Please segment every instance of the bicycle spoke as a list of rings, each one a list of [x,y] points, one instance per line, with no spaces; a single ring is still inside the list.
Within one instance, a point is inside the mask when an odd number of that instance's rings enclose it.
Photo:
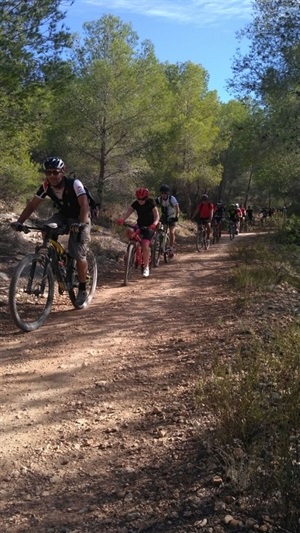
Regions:
[[[54,294],[54,283],[53,274],[50,265],[45,266],[45,256],[38,254],[26,256],[19,264],[12,277],[10,285],[9,296],[9,305],[11,314],[17,326],[24,331],[33,331],[42,325],[50,313]]]

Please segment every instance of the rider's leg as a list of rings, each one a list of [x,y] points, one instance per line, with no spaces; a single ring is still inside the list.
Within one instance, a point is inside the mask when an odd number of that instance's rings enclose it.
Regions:
[[[143,260],[144,268],[149,267],[150,251],[150,242],[148,239],[144,239],[143,238],[142,243]]]
[[[169,229],[170,246],[170,247],[172,250],[175,244],[175,224],[174,226],[170,226]]]
[[[208,241],[210,239],[211,227],[211,222],[207,222],[206,225],[207,233],[207,237]]]

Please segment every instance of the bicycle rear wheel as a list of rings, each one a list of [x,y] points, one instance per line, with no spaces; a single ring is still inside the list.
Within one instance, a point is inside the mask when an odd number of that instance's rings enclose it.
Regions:
[[[77,268],[75,259],[70,258],[70,262],[67,269],[67,283],[70,287],[68,290],[69,297],[73,306],[79,309],[86,308],[91,302],[93,298],[97,285],[98,272],[96,259],[93,252],[89,249],[87,252],[87,260],[88,266],[86,282],[86,287],[87,297],[84,304],[80,305],[76,304],[76,300],[78,295],[79,289],[79,282]]]
[[[128,248],[127,248],[125,264],[124,280],[124,284],[126,287],[129,283],[129,281],[132,276],[133,271],[136,267],[135,264],[135,245],[133,244],[129,244]]]
[[[12,276],[9,289],[9,307],[11,315],[16,325],[21,329],[28,332],[38,329],[45,321],[51,310],[54,294],[54,280],[53,273],[45,255],[37,253],[29,255],[23,258],[18,265]]]

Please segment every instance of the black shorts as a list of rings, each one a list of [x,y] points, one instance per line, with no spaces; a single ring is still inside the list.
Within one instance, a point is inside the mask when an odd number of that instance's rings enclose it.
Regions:
[[[140,235],[143,240],[147,240],[151,241],[152,238],[154,234],[154,231],[149,229],[149,227],[143,227],[145,226],[140,227],[139,225],[135,224],[135,229],[140,229]]]

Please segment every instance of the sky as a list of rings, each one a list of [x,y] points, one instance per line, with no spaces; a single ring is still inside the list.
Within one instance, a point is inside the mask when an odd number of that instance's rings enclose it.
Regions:
[[[226,89],[226,80],[232,77],[231,65],[233,57],[240,44],[236,37],[236,33],[252,21],[252,0],[101,0],[75,0],[74,4],[67,10],[66,24],[72,32],[82,33],[83,23],[99,19],[104,15],[110,14],[119,18],[123,23],[131,23],[132,28],[137,34],[141,42],[147,39],[153,43],[156,56],[160,62],[181,63],[188,61],[200,65],[207,71],[209,78],[208,90],[216,90],[221,101],[226,102],[233,97]]]

